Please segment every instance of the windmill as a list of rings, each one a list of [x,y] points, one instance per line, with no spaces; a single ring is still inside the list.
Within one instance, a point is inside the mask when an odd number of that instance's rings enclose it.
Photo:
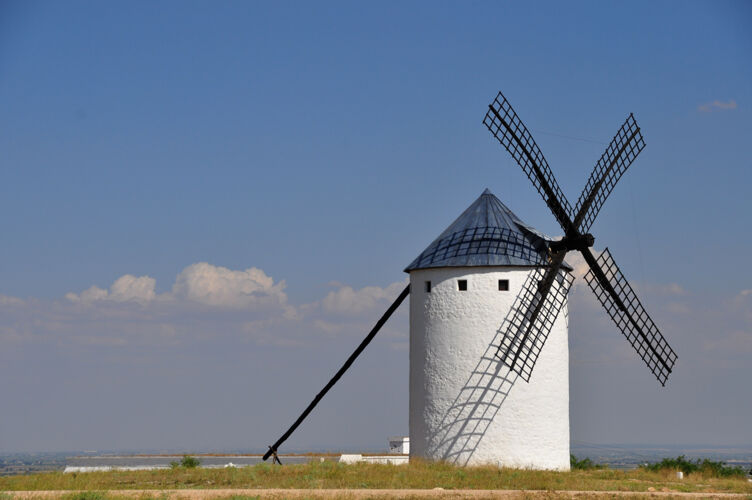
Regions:
[[[645,145],[634,117],[630,114],[595,166],[574,210],[563,194],[537,144],[501,92],[488,107],[483,123],[518,163],[543,198],[564,231],[564,236],[554,241],[523,222],[487,190],[404,270],[410,274],[410,282],[340,369],[291,426],[268,450],[263,460],[273,456],[278,463],[277,450],[358,357],[405,298],[410,294],[410,423],[411,455],[463,464],[485,463],[547,469],[569,469],[567,294],[574,279],[564,258],[569,251],[579,251],[590,269],[584,278],[615,324],[663,386],[677,358],[614,261],[608,248],[596,257],[591,250],[595,238],[588,232],[612,189]]]

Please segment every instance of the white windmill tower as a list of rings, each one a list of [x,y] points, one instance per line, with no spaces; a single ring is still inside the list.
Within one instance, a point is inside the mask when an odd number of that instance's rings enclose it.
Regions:
[[[590,269],[584,279],[615,324],[663,386],[678,359],[624,277],[607,248],[597,258],[591,250],[595,238],[588,232],[613,187],[645,146],[635,118],[630,114],[595,166],[574,210],[563,194],[537,144],[501,92],[490,105],[483,123],[525,172],[561,226],[565,236],[556,240],[549,239],[524,223],[487,190],[408,267],[410,282],[347,360],[292,425],[269,449],[263,458],[276,457],[277,449],[295,430],[356,359],[406,297],[411,294],[410,321],[410,399],[409,422],[411,455],[463,464],[489,463],[503,466],[568,470],[569,452],[567,293],[573,279],[563,257],[570,251],[579,251]]]
[[[463,464],[497,464],[510,467],[569,470],[569,407],[568,328],[566,297],[567,279],[554,284],[560,313],[556,315],[544,350],[536,362],[534,378],[523,372],[524,381],[496,356],[517,310],[523,314],[529,305],[522,298],[532,282],[536,285],[549,254],[546,239],[523,222],[487,189],[482,195],[404,270],[410,274],[410,378],[409,430],[412,456]]]

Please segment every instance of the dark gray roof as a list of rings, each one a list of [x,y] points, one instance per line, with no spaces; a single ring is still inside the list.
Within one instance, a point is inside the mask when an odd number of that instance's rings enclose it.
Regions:
[[[490,191],[486,189],[476,201],[472,204],[444,231],[406,268],[405,273],[419,269],[442,267],[486,266],[538,266],[545,265],[547,261],[547,237],[523,222]]]

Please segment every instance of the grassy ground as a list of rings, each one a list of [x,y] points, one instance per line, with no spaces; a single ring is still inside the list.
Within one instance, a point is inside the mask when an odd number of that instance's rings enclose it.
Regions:
[[[42,473],[23,476],[0,477],[0,491],[8,492],[0,500],[10,499],[12,491],[55,490],[89,491],[90,498],[81,498],[79,493],[75,500],[102,500],[93,492],[108,490],[226,489],[294,488],[303,489],[425,489],[442,488],[446,490],[543,490],[551,492],[568,490],[641,492],[658,491],[714,493],[718,492],[747,494],[752,498],[752,484],[745,478],[717,478],[705,477],[701,474],[691,474],[682,480],[676,480],[674,471],[652,472],[643,470],[619,471],[610,469],[564,472],[500,469],[493,467],[472,467],[462,468],[440,463],[412,462],[408,465],[355,464],[347,465],[329,461],[297,465],[274,466],[267,464],[239,468],[207,469],[202,468],[146,471],[121,471],[78,473]]]
[[[54,496],[48,495],[42,496],[40,492],[18,493],[16,497],[9,494],[2,500],[378,500],[426,500],[502,500],[545,499],[550,500],[575,499],[580,500],[614,498],[633,500],[654,498],[691,500],[711,498],[737,498],[745,499],[744,495],[731,494],[681,493],[659,493],[570,492],[505,490],[446,490],[438,493],[432,490],[352,490],[256,490],[257,494],[250,490],[172,490],[160,492],[140,492],[130,495],[124,491],[87,493],[72,493]],[[214,491],[222,494],[213,495]]]

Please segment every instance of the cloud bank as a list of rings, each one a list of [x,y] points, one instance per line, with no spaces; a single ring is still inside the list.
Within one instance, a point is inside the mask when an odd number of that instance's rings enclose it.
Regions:
[[[407,279],[384,286],[366,286],[359,288],[336,282],[328,284],[332,289],[311,303],[291,304],[285,291],[287,285],[254,266],[240,271],[200,262],[189,265],[179,272],[169,290],[158,294],[156,280],[150,276],[122,275],[106,288],[94,285],[80,292],[71,291],[58,300],[23,299],[0,294],[0,347],[5,342],[46,342],[114,345],[175,343],[234,338],[245,342],[299,349],[319,340],[363,336],[406,284]],[[752,352],[752,290],[745,288],[732,297],[712,299],[694,293],[675,283],[649,284],[632,282],[637,293],[672,345],[681,353],[688,339],[707,357],[738,359],[739,354]],[[567,258],[577,278],[569,296],[570,309],[589,320],[581,330],[617,332],[582,278],[588,267],[578,253]],[[617,360],[631,355],[629,346],[614,343],[597,353],[578,344],[577,332],[573,332],[573,360],[583,359],[592,354],[599,359]],[[388,324],[383,334],[397,350],[408,348],[406,325],[396,328]],[[406,307],[397,314],[406,317]],[[603,341],[596,337],[594,345]]]
[[[316,301],[293,304],[286,292],[286,283],[255,267],[235,270],[202,262],[187,266],[160,292],[154,277],[132,274],[51,300],[0,295],[0,394],[10,402],[0,423],[0,443],[8,449],[152,449],[157,446],[264,450],[262,445],[275,438],[344,361],[406,284],[405,280],[381,286],[362,286],[334,283]],[[571,407],[572,439],[591,442],[731,441],[749,425],[743,418],[752,413],[750,398],[741,398],[752,375],[752,289],[746,288],[727,296],[714,296],[673,283],[632,283],[643,303],[680,357],[666,388],[661,388],[598,303],[587,285],[579,278],[569,295]],[[381,442],[385,436],[406,433],[408,310],[403,304],[343,380],[294,437],[288,449],[350,447]],[[576,253],[568,260],[580,277],[586,269]]]
[[[240,271],[201,262],[189,265],[179,272],[169,291],[157,294],[157,281],[149,276],[122,275],[107,288],[94,285],[80,292],[70,291],[58,300],[48,301],[33,299],[25,300],[0,294],[0,307],[4,314],[0,322],[0,345],[5,341],[73,343],[112,345],[179,343],[231,338],[259,344],[290,348],[306,346],[318,338],[346,335],[364,335],[382,312],[398,295],[407,281],[397,282],[384,287],[368,286],[357,289],[341,283],[329,283],[333,289],[320,299],[310,303],[295,305],[289,303],[285,280],[276,280],[255,266]],[[398,333],[392,330],[389,334],[402,345],[405,341],[406,331]]]

